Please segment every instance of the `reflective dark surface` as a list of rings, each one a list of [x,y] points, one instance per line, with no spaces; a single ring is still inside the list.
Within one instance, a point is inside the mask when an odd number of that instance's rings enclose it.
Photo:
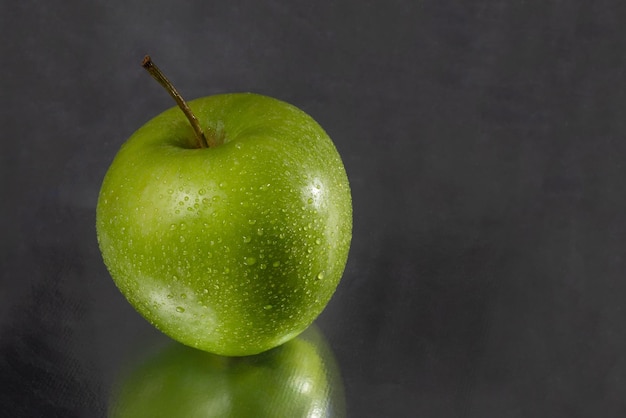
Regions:
[[[335,141],[351,181],[354,204],[354,237],[346,273],[334,297],[317,322],[337,362],[347,417],[616,417],[626,415],[626,225],[625,8],[618,0],[519,2],[485,1],[280,1],[27,1],[0,4],[0,79],[2,143],[0,154],[0,417],[106,417],[121,375],[139,364],[145,341],[155,340],[155,350],[169,342],[135,313],[114,286],[102,262],[95,239],[95,202],[103,175],[122,142],[143,123],[174,103],[139,66],[143,54],[150,53],[187,99],[226,91],[254,91],[292,102],[315,117]]]

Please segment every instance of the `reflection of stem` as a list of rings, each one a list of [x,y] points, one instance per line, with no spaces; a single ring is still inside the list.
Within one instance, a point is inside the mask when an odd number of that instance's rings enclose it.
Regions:
[[[198,120],[182,97],[173,85],[151,59],[149,55],[146,55],[142,62],[142,67],[148,71],[152,77],[164,87],[176,102],[189,121],[196,134],[196,140],[198,148],[205,148],[217,145],[211,139],[207,144],[207,140]]]

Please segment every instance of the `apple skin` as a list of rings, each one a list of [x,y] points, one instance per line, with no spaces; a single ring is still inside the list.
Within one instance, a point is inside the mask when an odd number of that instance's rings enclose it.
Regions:
[[[116,285],[136,310],[161,331],[184,344],[213,353],[232,356],[252,355],[273,348],[291,339],[308,327],[326,306],[337,287],[346,264],[352,234],[352,208],[349,184],[341,158],[327,134],[310,116],[290,104],[265,96],[248,93],[233,93],[200,98],[188,103],[202,127],[220,145],[209,148],[196,148],[192,127],[178,108],[169,109],[148,122],[131,136],[118,152],[104,179],[97,204],[96,225],[98,240],[103,259]]]
[[[109,407],[109,418],[204,417],[332,417],[345,417],[345,396],[339,370],[332,352],[317,327],[312,326],[297,337],[279,347],[254,356],[242,357],[223,357],[190,348],[174,342],[141,361],[133,362],[134,367],[120,375],[120,379],[113,387]]]

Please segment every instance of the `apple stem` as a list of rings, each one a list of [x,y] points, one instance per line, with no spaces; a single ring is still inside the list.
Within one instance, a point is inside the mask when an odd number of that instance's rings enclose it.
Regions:
[[[154,63],[149,55],[146,55],[142,62],[142,67],[147,70],[154,79],[165,88],[181,109],[189,121],[196,134],[196,140],[198,148],[202,148],[213,147],[217,145],[212,138],[207,139],[201,127],[197,118],[185,101],[173,85]]]

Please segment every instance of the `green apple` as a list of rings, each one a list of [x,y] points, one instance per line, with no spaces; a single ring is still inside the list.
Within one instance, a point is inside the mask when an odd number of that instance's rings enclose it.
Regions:
[[[345,416],[345,402],[340,375],[331,351],[318,330],[312,327],[294,339],[277,348],[254,356],[242,357],[223,357],[193,349],[174,342],[143,361],[137,362],[135,367],[122,375],[119,383],[114,386],[109,404],[109,418],[204,417],[340,417]]]
[[[344,271],[351,239],[352,211],[350,190],[344,166],[334,145],[323,129],[306,113],[285,102],[257,94],[237,93],[217,95],[193,100],[188,105],[203,132],[211,147],[199,147],[191,125],[179,108],[172,108],[155,117],[133,134],[118,152],[103,181],[96,210],[97,236],[104,261],[116,285],[138,312],[164,333],[184,344],[217,354],[239,356],[262,352],[290,340],[309,326],[329,302]]]

